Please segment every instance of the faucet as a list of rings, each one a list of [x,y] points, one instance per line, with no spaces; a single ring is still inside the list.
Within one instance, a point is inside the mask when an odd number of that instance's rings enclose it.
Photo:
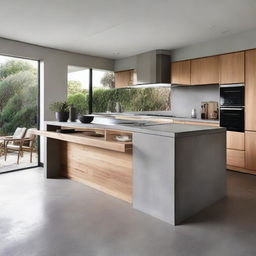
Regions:
[[[121,104],[118,102],[116,102],[115,108],[116,112],[121,113],[122,111]]]

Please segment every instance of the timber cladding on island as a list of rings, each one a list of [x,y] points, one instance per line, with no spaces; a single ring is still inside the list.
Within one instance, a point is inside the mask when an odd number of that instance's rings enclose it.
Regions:
[[[83,183],[116,197],[131,203],[132,201],[132,152],[125,153],[108,150],[74,143],[61,141],[62,152],[61,163],[63,177],[64,176]]]

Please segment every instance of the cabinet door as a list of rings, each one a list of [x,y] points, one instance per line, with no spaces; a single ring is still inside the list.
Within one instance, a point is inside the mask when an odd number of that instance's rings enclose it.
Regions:
[[[227,141],[227,148],[230,149],[241,150],[245,150],[244,140],[244,133],[238,132],[227,131],[227,137],[226,135]]]
[[[133,84],[133,82],[134,70],[127,70],[125,71],[115,72],[115,88],[120,88],[128,86]]]
[[[250,51],[246,51],[246,63],[245,68],[246,66],[245,74],[246,78],[245,93],[245,129],[247,130],[256,131],[256,50],[248,50]]]
[[[214,84],[218,84],[219,82],[219,56],[212,56],[214,57],[209,57],[191,60],[191,84],[193,85]]]
[[[171,63],[171,83],[173,84],[190,85],[190,60],[186,60],[184,61],[180,61]]]
[[[227,149],[227,164],[228,166],[232,166],[244,168],[245,166],[245,155],[244,157],[245,151],[229,149]]]
[[[220,83],[223,84],[240,83],[244,83],[244,52],[235,52],[237,53],[232,53],[228,54],[220,55]]]
[[[256,170],[256,132],[245,132],[245,164],[246,168],[252,170]]]

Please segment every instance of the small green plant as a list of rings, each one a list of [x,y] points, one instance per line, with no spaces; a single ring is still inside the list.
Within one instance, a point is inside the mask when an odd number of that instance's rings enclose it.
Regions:
[[[55,102],[51,104],[50,103],[49,109],[53,112],[69,112],[69,104],[65,101],[61,102]]]

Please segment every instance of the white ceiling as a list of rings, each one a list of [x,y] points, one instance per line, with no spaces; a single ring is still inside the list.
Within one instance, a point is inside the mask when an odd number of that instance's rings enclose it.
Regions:
[[[219,37],[251,29],[256,27],[256,0],[250,0],[89,0],[43,0],[39,1],[31,0],[1,0],[0,31],[0,37],[7,38],[64,50],[117,59],[156,49],[174,49]]]

